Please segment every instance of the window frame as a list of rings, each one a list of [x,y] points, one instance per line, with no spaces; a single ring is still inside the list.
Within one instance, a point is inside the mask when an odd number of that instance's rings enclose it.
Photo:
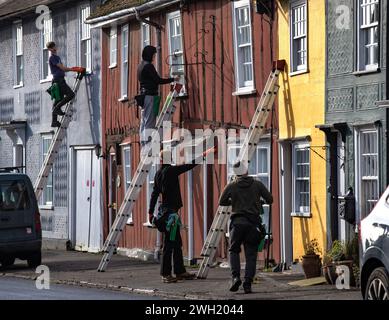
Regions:
[[[87,4],[82,4],[79,8],[79,43],[78,58],[79,62],[82,66],[82,67],[86,68],[86,73],[91,75],[92,71],[92,43],[91,28],[90,24],[88,24],[84,23],[85,19],[89,16],[91,12],[91,8],[90,3],[85,3]],[[88,53],[88,57],[85,61],[87,62],[84,66],[82,62],[83,61],[82,57],[83,53],[82,52],[83,42],[89,42],[89,46],[90,52]],[[85,37],[83,37],[83,27],[86,27],[88,35]],[[83,10],[85,10],[85,8],[89,10],[85,16],[84,22],[83,19]],[[89,61],[89,65],[88,66],[88,61]],[[87,55],[86,53],[85,56]]]
[[[131,158],[132,152],[130,144],[125,144],[123,145],[122,146],[122,159],[123,167],[122,165],[123,172],[124,190],[126,194],[128,189],[128,188],[132,181],[132,167]],[[126,224],[131,225],[133,224],[133,213],[131,212],[129,217],[127,220]],[[127,165],[126,161],[126,152],[128,152],[129,156],[128,158],[129,162]],[[129,177],[130,180],[126,179]],[[128,172],[128,177],[127,175]]]
[[[232,1],[232,5],[233,35],[234,59],[235,64],[234,68],[235,76],[235,88],[236,92],[232,95],[235,95],[247,93],[251,93],[255,92],[255,76],[254,63],[253,44],[252,11],[251,4],[249,0]],[[236,10],[244,7],[248,7],[249,13],[249,29],[250,43],[240,47],[250,47],[251,69],[252,79],[251,81],[247,81],[241,86],[241,76],[244,72],[239,59],[240,55],[238,48],[237,22]]]
[[[292,144],[292,211],[291,216],[298,217],[311,217],[311,178],[311,152],[309,143],[303,142],[296,142]],[[309,168],[308,173],[309,171],[309,176],[307,180],[308,180],[308,210],[301,212],[301,205],[297,210],[297,205],[296,200],[297,192],[296,188],[297,176],[296,172],[297,166],[297,159],[296,155],[298,150],[304,150],[308,151],[309,162],[308,164]]]
[[[24,67],[23,34],[23,25],[21,20],[19,20],[14,22],[13,27],[13,46],[14,68],[14,85],[13,87],[14,89],[18,88],[23,87],[24,83]],[[20,81],[18,81],[18,69],[20,68],[21,70],[21,74]],[[18,66],[18,57],[21,57],[21,66],[19,68]],[[20,42],[20,54],[18,51],[19,47],[18,46],[18,42]],[[21,39],[18,39],[18,34],[21,34]],[[20,26],[21,32],[19,33],[18,30]]]
[[[113,68],[117,67],[118,59],[118,29],[116,25],[115,26],[111,26],[109,36],[109,41],[110,63],[109,68]],[[113,43],[115,43],[115,47],[113,49]]]
[[[355,154],[357,155],[355,170],[357,190],[356,195],[357,211],[360,220],[368,216],[371,212],[371,211],[379,200],[381,192],[380,191],[380,181],[381,170],[380,163],[381,165],[380,156],[380,133],[378,128],[373,126],[366,126],[364,127],[356,128],[355,140],[356,150]],[[376,133],[376,138],[377,174],[376,176],[368,176],[364,177],[362,174],[362,133]],[[377,189],[377,198],[375,202],[370,211],[370,212],[366,212],[366,215],[362,216],[363,212],[363,205],[362,201],[364,197],[362,195],[364,191],[362,183],[369,180],[370,181],[376,181]]]
[[[141,22],[140,25],[140,32],[141,32],[140,36],[141,46],[140,45],[141,52],[142,54],[143,49],[146,45],[150,45],[151,43],[151,30],[150,25],[143,22]],[[145,26],[147,29],[146,33],[148,34],[148,42],[145,38],[144,35],[144,30]],[[147,41],[147,44],[145,44],[146,42]],[[147,17],[146,19],[148,19]]]
[[[180,40],[181,51],[177,53],[182,55],[182,68],[183,75],[182,75],[179,83],[183,85],[183,86],[178,96],[187,96],[185,76],[186,77],[184,50],[183,33],[182,25],[183,27],[181,12],[179,11],[175,11],[167,14],[166,19],[168,42],[168,52],[170,68],[170,77],[174,77],[172,73],[175,66],[171,65],[174,64],[173,58],[173,54],[178,51],[172,52],[172,38],[170,24],[171,20],[179,18],[181,32],[179,36]],[[177,66],[178,67],[177,72],[181,66]],[[177,36],[179,35],[174,35]]]
[[[128,91],[129,69],[129,24],[125,24],[121,26],[121,77],[120,75],[121,86],[120,93],[121,97],[118,101],[124,101],[128,100]],[[126,41],[126,48],[124,45],[125,42],[122,40],[124,39],[123,35],[125,32],[126,34],[127,43]],[[127,58],[128,59],[124,60],[124,55],[126,49],[126,54]],[[126,64],[126,67],[123,66]],[[126,70],[123,69],[126,68]]]
[[[53,79],[50,68],[49,63],[49,59],[51,55],[49,50],[46,47],[46,42],[54,40],[53,39],[53,20],[51,16],[45,16],[43,19],[43,28],[40,32],[41,44],[42,53],[41,51],[41,77],[40,75],[41,80],[40,83],[42,83],[50,81]],[[51,22],[46,25],[50,25],[50,29],[47,33],[45,20],[46,21],[50,21]],[[47,75],[45,75],[45,72],[44,67],[46,62],[47,66]],[[46,39],[45,35],[47,34],[52,35]],[[47,52],[47,61],[45,62],[45,56]]]
[[[52,183],[51,188],[52,192],[51,197],[52,197],[52,201],[46,201],[45,202],[48,185],[46,182],[46,184],[42,192],[41,198],[39,200],[39,207],[42,208],[47,209],[51,209],[51,211],[54,207],[54,184],[55,186],[54,179],[54,165],[53,165],[50,173],[49,176],[51,175],[51,179]],[[43,164],[44,161],[53,138],[53,134],[51,133],[45,133],[41,134],[41,163]],[[44,148],[45,146],[44,142],[46,141],[50,141],[48,144],[48,148],[45,152]],[[47,178],[47,182],[49,181],[50,178]]]
[[[290,69],[291,67],[290,74],[291,76],[309,72],[309,15],[308,0],[294,0],[290,2],[289,9],[289,22],[290,44],[290,62],[291,60]],[[305,6],[305,35],[300,35],[295,39],[294,32],[295,28],[294,27],[295,22],[294,21],[294,9],[301,6]],[[305,37],[306,53],[306,58],[305,65],[296,65],[296,61],[297,53],[295,53],[296,46],[294,41],[303,39]]]
[[[357,42],[356,49],[357,47],[356,60],[356,68],[357,72],[371,72],[378,71],[380,67],[381,53],[381,45],[382,47],[381,38],[381,29],[382,25],[381,20],[381,10],[382,4],[380,0],[356,0],[357,10],[357,24]],[[365,50],[367,46],[366,43],[366,39],[362,39],[363,35],[362,36],[363,30],[373,29],[373,28],[377,27],[377,41],[378,39],[377,48],[377,64],[365,64],[366,55]],[[375,3],[365,3],[365,1],[377,1],[378,6],[377,19],[378,20],[376,23],[364,24],[362,20],[363,20],[363,7],[366,6],[372,5]],[[365,42],[362,46],[362,40],[365,40]],[[372,47],[375,43],[371,44]]]

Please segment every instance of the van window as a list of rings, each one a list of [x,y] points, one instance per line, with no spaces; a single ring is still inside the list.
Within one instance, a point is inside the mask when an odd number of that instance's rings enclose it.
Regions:
[[[30,208],[30,200],[28,194],[27,187],[26,183],[22,180],[8,180],[10,181],[4,180],[6,181],[0,181],[0,212],[5,211],[9,212],[10,211],[16,211],[28,209]]]

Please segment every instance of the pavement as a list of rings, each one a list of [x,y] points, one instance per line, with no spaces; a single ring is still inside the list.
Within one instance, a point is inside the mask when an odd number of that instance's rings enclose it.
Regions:
[[[190,280],[169,284],[162,283],[159,273],[159,263],[137,260],[115,254],[105,272],[97,272],[97,268],[101,259],[102,255],[70,251],[58,251],[44,250],[42,264],[47,266],[50,271],[50,285],[60,284],[73,285],[80,287],[106,289],[124,292],[128,294],[138,294],[144,297],[157,297],[171,299],[190,299],[233,300],[247,299],[256,300],[361,300],[360,290],[354,287],[349,290],[339,290],[334,286],[326,284],[304,287],[297,287],[288,283],[304,279],[304,274],[287,271],[281,273],[265,272],[258,271],[252,294],[244,294],[242,289],[236,293],[228,292],[230,273],[228,268],[215,267],[210,269],[207,279]],[[16,260],[15,265],[6,269],[0,269],[0,277],[6,277],[28,279],[35,279],[40,275],[33,270],[28,268],[26,261]],[[186,268],[191,272],[196,272],[196,269]]]
[[[76,287],[67,285],[50,285],[49,290],[39,289],[36,286],[34,281],[28,279],[24,279],[0,277],[0,300],[105,300],[155,300],[160,298],[154,297],[142,296],[138,294],[130,294],[123,292],[105,289],[89,288]]]

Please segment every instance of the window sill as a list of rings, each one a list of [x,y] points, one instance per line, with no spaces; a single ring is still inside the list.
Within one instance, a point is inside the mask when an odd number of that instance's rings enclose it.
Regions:
[[[144,225],[142,226],[149,228],[153,228],[153,226],[150,222],[146,222],[142,224]]]
[[[251,89],[247,90],[245,89],[241,89],[243,90],[239,90],[232,93],[233,96],[242,96],[256,94],[257,92],[257,90],[255,89]]]
[[[110,69],[116,68],[117,67],[117,63],[114,64],[110,65],[107,67]]]
[[[14,89],[22,88],[24,86],[23,81],[22,83],[17,85],[13,86],[13,90]]]
[[[188,99],[189,97],[190,96],[186,93],[179,95],[175,98],[176,100],[183,99]]]
[[[134,226],[134,223],[132,222],[126,222],[126,225],[130,226]]]
[[[52,78],[48,78],[46,79],[40,80],[41,85],[42,84],[47,83],[52,81]]]
[[[352,73],[353,75],[357,76],[361,76],[369,74],[378,73],[382,72],[381,71],[380,67],[375,69],[359,71],[356,71]]]
[[[119,99],[117,100],[120,102],[125,102],[129,100],[128,97],[125,96]]]
[[[310,212],[308,213],[292,212],[291,215],[291,217],[304,218],[311,218],[312,216],[312,214]]]
[[[54,210],[54,206],[50,205],[39,205],[39,209],[42,210],[48,210],[52,211]]]
[[[308,69],[305,69],[303,70],[296,71],[289,73],[290,78],[291,77],[292,77],[304,74],[309,73],[309,70]]]

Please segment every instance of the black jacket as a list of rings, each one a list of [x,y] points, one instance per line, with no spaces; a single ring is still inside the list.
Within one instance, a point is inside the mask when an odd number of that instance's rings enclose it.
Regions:
[[[260,214],[262,205],[261,198],[263,198],[267,204],[271,204],[273,202],[273,198],[271,194],[261,182],[249,176],[241,176],[234,181],[228,184],[224,190],[219,200],[219,204],[223,206],[228,206],[232,205],[232,212],[231,219],[233,219],[234,215],[247,217],[251,223],[257,224],[261,222]]]
[[[147,61],[143,60],[138,67],[138,79],[140,83],[141,93],[147,95],[158,95],[158,86],[161,84],[167,84],[173,82],[175,78],[170,78],[164,79],[159,76],[153,64]]]
[[[149,213],[153,214],[157,200],[158,200],[159,194],[162,194],[162,207],[170,209],[176,212],[183,206],[180,190],[179,179],[178,180],[179,175],[188,171],[189,171],[199,164],[186,164],[182,165],[174,166],[168,164],[164,164],[157,172],[154,179],[154,187],[151,196],[149,208]]]

